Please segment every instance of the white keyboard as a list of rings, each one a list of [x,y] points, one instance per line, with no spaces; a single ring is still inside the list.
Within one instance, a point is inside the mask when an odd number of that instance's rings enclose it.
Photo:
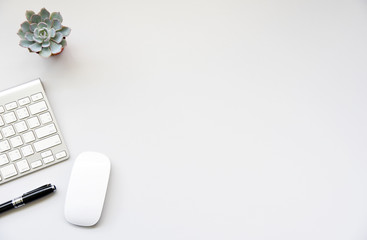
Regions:
[[[0,92],[0,184],[4,183],[41,169],[67,159],[69,155],[67,148],[61,134],[41,83],[40,79],[38,79],[19,86]]]

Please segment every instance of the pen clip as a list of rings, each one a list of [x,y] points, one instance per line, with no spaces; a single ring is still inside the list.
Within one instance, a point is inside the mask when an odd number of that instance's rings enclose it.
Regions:
[[[47,184],[45,185],[44,185],[28,192],[25,193],[21,196],[25,196],[39,191],[51,186],[51,184]]]

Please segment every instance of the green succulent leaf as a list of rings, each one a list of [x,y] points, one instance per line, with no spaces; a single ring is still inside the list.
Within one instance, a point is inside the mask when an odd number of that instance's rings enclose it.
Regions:
[[[37,23],[33,23],[31,24],[30,25],[30,31],[33,32],[34,32],[37,27]]]
[[[33,33],[29,32],[28,31],[25,35],[25,39],[29,41],[33,41]]]
[[[38,23],[37,28],[47,28],[47,24],[43,22],[39,22],[41,23]]]
[[[21,40],[19,44],[21,46],[27,48],[34,43],[33,41],[23,40]]]
[[[50,43],[50,47],[52,54],[56,54],[61,52],[62,48],[62,45],[54,42],[52,40]]]
[[[21,24],[21,28],[23,32],[28,32],[30,29],[30,24],[26,21]]]
[[[50,12],[48,11],[44,8],[42,8],[39,13],[40,17],[41,15],[42,20],[48,19],[50,16]]]
[[[71,30],[69,27],[67,27],[63,26],[61,30],[58,32],[61,32],[64,36],[65,37],[66,37],[70,34]]]
[[[29,22],[31,19],[32,15],[36,14],[35,13],[34,11],[28,10],[27,9],[25,16],[26,14],[26,18]]]
[[[32,14],[31,21],[33,23],[38,23],[42,21],[40,20],[42,20],[40,15],[34,14],[33,16]]]
[[[55,20],[56,19],[60,21],[61,24],[63,20],[63,19],[60,13],[61,12],[53,12],[50,17],[51,20]]]
[[[62,27],[61,22],[59,20],[55,19],[54,21],[53,19],[52,26],[56,31],[61,29]]]
[[[64,37],[62,33],[58,32],[57,31],[56,35],[52,40],[57,43],[61,43],[61,42],[63,38]]]
[[[52,26],[52,21],[49,19],[45,19],[44,21],[47,25],[48,28],[51,28]]]
[[[38,53],[43,57],[50,57],[51,55],[51,51],[49,47],[45,47],[47,48],[42,48],[42,50]]]
[[[43,41],[42,39],[34,35],[33,38],[34,41],[41,44]]]
[[[50,33],[52,39],[53,38],[54,38],[56,34],[56,30],[52,28],[51,27],[49,35]]]
[[[50,41],[46,41],[42,43],[42,47],[45,48],[50,46]]]
[[[61,42],[62,48],[66,47],[67,46],[67,42],[64,38]]]
[[[21,30],[23,29],[19,29],[17,33],[17,34],[21,39],[25,39],[25,33]]]
[[[33,44],[29,46],[29,49],[34,52],[38,52],[42,50],[42,48],[41,44],[36,42],[37,43],[33,43]]]

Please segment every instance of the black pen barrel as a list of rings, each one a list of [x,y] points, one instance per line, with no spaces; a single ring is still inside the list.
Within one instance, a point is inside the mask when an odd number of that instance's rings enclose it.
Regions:
[[[32,191],[23,195],[22,197],[23,199],[23,203],[26,204],[38,199],[47,195],[55,191],[56,189],[57,188],[53,185],[49,185],[42,189],[38,189],[37,191]]]
[[[14,208],[13,203],[12,205],[12,200],[9,201],[2,204],[0,204],[0,213],[2,213],[6,211]]]

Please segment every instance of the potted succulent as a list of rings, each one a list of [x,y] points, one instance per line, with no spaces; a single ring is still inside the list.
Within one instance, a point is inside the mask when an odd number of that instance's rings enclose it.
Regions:
[[[27,21],[23,22],[17,34],[18,34],[21,39],[19,45],[27,49],[31,52],[35,52],[43,57],[48,57],[59,54],[63,51],[66,45],[66,41],[65,38],[70,34],[71,30],[70,28],[62,25],[63,18],[59,12],[55,12],[51,13],[43,7],[38,14],[30,10],[26,11],[26,17]]]

